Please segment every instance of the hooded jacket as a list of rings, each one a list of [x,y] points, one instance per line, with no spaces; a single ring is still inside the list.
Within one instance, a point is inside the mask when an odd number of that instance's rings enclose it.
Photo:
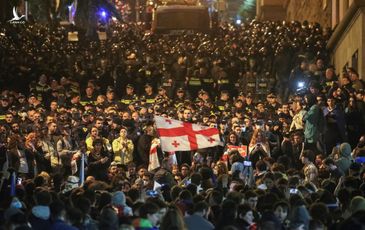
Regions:
[[[52,224],[50,218],[50,208],[47,206],[42,206],[38,205],[40,206],[34,206],[32,209],[31,214],[29,218],[29,221],[33,229],[50,229]]]
[[[352,162],[351,151],[351,146],[347,143],[342,143],[340,146],[339,151],[340,149],[340,156],[338,160],[336,162],[337,167],[341,170],[342,170],[346,175],[348,171]]]

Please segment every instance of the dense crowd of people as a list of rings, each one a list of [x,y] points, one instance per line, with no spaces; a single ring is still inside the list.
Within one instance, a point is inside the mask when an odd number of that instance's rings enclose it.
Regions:
[[[330,64],[325,46],[331,32],[317,24],[293,22],[264,22],[254,21],[238,25],[224,24],[211,34],[187,34],[175,35],[145,34],[140,24],[111,24],[105,41],[89,42],[80,37],[78,42],[69,42],[67,29],[63,27],[51,28],[38,24],[0,25],[0,87],[1,91],[0,110],[1,224],[3,229],[265,229],[360,229],[364,226],[365,206],[364,160],[365,154],[365,111],[364,84],[354,68],[346,68],[338,75]],[[195,151],[167,153],[158,148],[159,168],[149,170],[151,145],[159,145],[153,118],[157,115],[211,127],[218,127],[223,145]]]

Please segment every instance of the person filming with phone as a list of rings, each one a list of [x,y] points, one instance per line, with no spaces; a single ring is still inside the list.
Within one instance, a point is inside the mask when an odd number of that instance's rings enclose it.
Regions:
[[[254,132],[249,145],[249,151],[250,159],[252,163],[252,165],[256,165],[256,163],[257,161],[266,157],[270,157],[270,149],[268,141],[263,131],[259,129],[256,129]]]

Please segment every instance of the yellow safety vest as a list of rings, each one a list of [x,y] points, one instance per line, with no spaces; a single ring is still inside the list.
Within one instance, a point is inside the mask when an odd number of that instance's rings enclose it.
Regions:
[[[218,80],[218,84],[228,84],[229,82],[229,80],[227,79],[220,79],[222,80]]]
[[[201,82],[199,78],[193,77],[192,76],[189,80],[189,85],[194,86],[201,86]]]
[[[155,101],[155,99],[146,99],[146,103],[151,104],[153,104]]]

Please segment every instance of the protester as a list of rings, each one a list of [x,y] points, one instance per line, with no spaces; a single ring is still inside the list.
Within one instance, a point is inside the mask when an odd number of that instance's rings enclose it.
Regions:
[[[343,83],[338,83],[335,69],[330,65],[325,44],[328,40],[327,28],[307,22],[274,22],[253,20],[239,25],[222,23],[220,29],[211,34],[194,33],[177,36],[163,36],[159,34],[146,34],[141,25],[130,23],[110,23],[107,41],[97,42],[84,41],[68,42],[66,27],[50,27],[38,23],[19,25],[1,24],[0,47],[0,117],[1,221],[7,227],[81,229],[200,229],[221,229],[231,227],[241,229],[268,229],[273,226],[279,229],[307,229],[314,226],[333,228],[350,225],[355,220],[362,224],[364,185],[364,121],[365,114],[363,84],[355,69],[345,69]],[[199,132],[196,143],[191,138],[179,143],[182,134],[170,139],[176,151],[163,151],[162,132],[153,119],[162,116],[168,130],[178,135],[182,126]],[[196,145],[204,144],[209,148],[187,150],[178,148],[191,144]],[[214,135],[203,134],[213,129]]]

